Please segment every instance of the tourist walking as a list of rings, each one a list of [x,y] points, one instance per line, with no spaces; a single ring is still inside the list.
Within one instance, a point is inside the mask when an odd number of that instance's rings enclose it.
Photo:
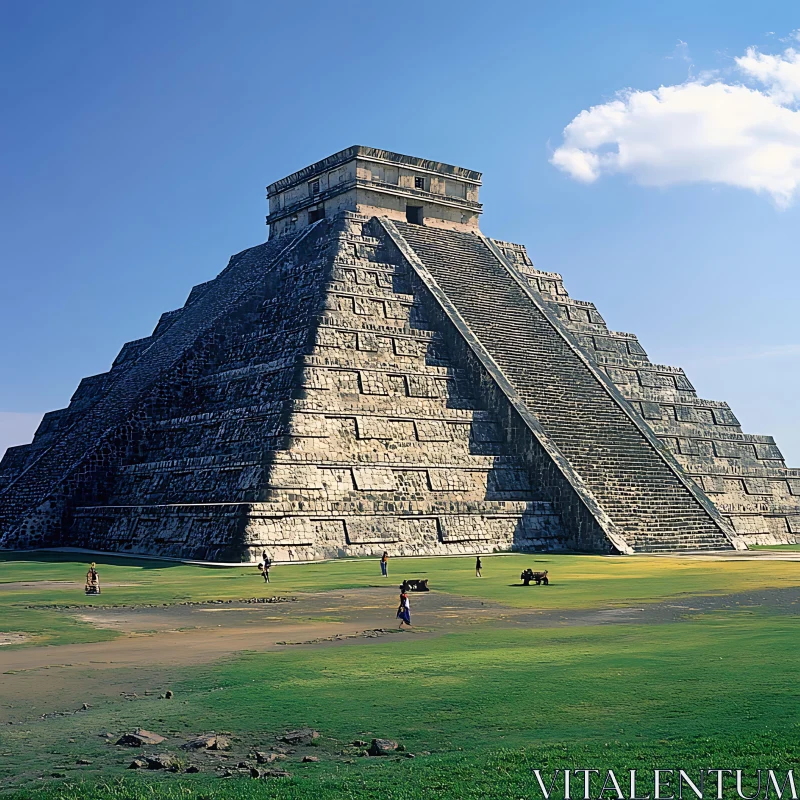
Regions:
[[[272,561],[265,552],[264,556],[263,571],[263,576],[266,583],[270,583],[269,571],[271,567]]]
[[[381,572],[383,577],[388,577],[388,561],[389,557],[387,551],[384,551],[380,561]]]
[[[482,562],[480,556],[477,556],[476,560],[476,564],[475,568],[476,572],[476,576],[477,578],[481,578],[482,576],[481,572],[482,568]]]
[[[411,628],[410,615],[410,604],[407,592],[401,588],[400,601],[396,616],[400,621],[399,627],[401,630],[404,624]]]

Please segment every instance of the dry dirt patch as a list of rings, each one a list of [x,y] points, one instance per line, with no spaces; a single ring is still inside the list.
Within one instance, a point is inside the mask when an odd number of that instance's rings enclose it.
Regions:
[[[8,633],[0,632],[0,646],[21,644],[26,641],[29,637],[21,633]]]
[[[266,619],[280,619],[276,617],[267,617],[264,613],[264,607],[234,605],[221,608],[170,606],[158,608],[136,607],[99,607],[83,609],[75,615],[81,620],[102,629],[110,629],[126,633],[163,632],[202,628],[215,628],[229,625],[234,627]],[[214,618],[210,617],[211,612],[225,612]]]

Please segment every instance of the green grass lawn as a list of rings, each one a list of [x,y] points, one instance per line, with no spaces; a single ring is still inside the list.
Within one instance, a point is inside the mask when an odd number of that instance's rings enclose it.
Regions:
[[[396,636],[371,642],[240,655],[219,662],[164,672],[176,698],[98,699],[87,714],[11,726],[0,732],[0,780],[26,773],[25,788],[7,792],[18,800],[229,799],[412,800],[479,798],[483,800],[542,797],[529,770],[559,767],[629,768],[796,768],[800,751],[800,670],[797,615],[751,607],[700,614],[672,624],[523,629],[484,624],[436,637]],[[471,559],[392,559],[393,575],[428,575],[437,590],[538,607],[582,608],[800,584],[800,566],[789,562],[719,562],[653,558],[613,559],[572,556],[514,556],[484,558],[484,579],[474,579]],[[96,734],[139,726],[177,737],[206,730],[227,731],[237,740],[267,750],[281,731],[306,724],[320,730],[319,763],[282,762],[293,778],[262,780],[208,775],[132,774],[121,769],[132,753],[116,751]],[[141,584],[104,592],[102,602],[168,602],[181,598],[246,597],[265,593],[256,572],[119,561],[101,566],[103,580]],[[278,594],[380,584],[375,561],[345,561],[317,565],[277,567],[270,591]],[[80,579],[82,566],[57,556],[44,563],[14,559],[3,564],[3,580]],[[374,736],[399,739],[416,759],[342,758],[349,742]],[[82,603],[85,598],[74,591],[34,592],[24,599],[0,588],[4,614],[17,603]],[[550,569],[554,585],[525,591],[512,585],[527,564]],[[54,765],[62,765],[66,778],[49,778]],[[94,761],[91,767],[74,767],[79,756]]]
[[[266,587],[255,567],[213,568],[168,562],[107,557],[97,562],[104,588],[101,596],[85,597],[81,586],[3,589],[13,582],[42,581],[83,581],[88,564],[67,553],[43,554],[5,554],[0,557],[0,630],[32,634],[34,644],[57,644],[113,638],[115,632],[98,630],[52,609],[57,605],[96,606],[247,598],[384,585],[376,559],[352,559],[310,564],[280,565],[272,571],[272,583]],[[518,607],[580,609],[645,603],[690,595],[731,593],[757,589],[800,585],[800,567],[793,562],[715,561],[638,557],[634,558],[567,555],[510,555],[484,557],[484,579],[475,579],[473,558],[398,558],[390,560],[390,576],[399,583],[403,577],[426,576],[435,590],[483,598]],[[526,567],[549,570],[552,584],[541,591],[526,590],[518,585],[520,572]]]
[[[321,730],[320,764],[284,763],[294,778],[267,782],[199,776],[135,776],[118,783],[108,770],[82,786],[73,767],[70,780],[35,794],[20,792],[17,797],[127,797],[382,798],[412,800],[429,796],[502,798],[535,796],[530,769],[561,765],[624,769],[653,767],[777,767],[796,764],[800,739],[796,618],[737,613],[677,624],[537,630],[495,630],[488,628],[434,638],[265,654],[248,654],[221,664],[190,669],[174,684],[175,700],[168,702],[149,697],[136,704],[108,701],[80,723],[83,729],[120,731],[137,724],[163,733],[222,729],[268,749],[276,733],[304,724]],[[2,742],[7,759],[0,772],[29,767],[47,752],[51,763],[72,764],[78,756],[101,760],[110,747],[93,735],[68,744],[75,731],[75,718],[55,719],[39,729],[4,734]],[[347,765],[333,756],[352,739],[384,736],[399,739],[417,758],[388,761],[360,758]],[[127,751],[116,756],[121,764],[132,755]],[[98,780],[109,788],[97,792]]]
[[[750,549],[761,550],[795,551],[800,551],[800,544],[782,544],[780,545],[750,545]]]

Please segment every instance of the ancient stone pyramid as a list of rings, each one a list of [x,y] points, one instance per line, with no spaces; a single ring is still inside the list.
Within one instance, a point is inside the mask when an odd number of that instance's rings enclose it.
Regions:
[[[366,147],[351,147],[269,186],[270,241],[234,256],[218,278],[193,288],[183,308],[163,314],[151,336],[126,344],[107,373],[83,379],[67,408],[46,414],[31,444],[9,449],[0,465],[0,545],[6,548],[65,546],[222,561],[253,560],[265,549],[277,560],[307,560],[347,555],[472,553],[511,549],[619,552],[741,548],[752,542],[794,541],[800,533],[800,470],[787,469],[772,437],[744,434],[727,404],[699,399],[682,369],[651,363],[634,335],[610,331],[592,303],[570,299],[559,275],[534,269],[523,246],[488,239],[478,229],[480,173]]]

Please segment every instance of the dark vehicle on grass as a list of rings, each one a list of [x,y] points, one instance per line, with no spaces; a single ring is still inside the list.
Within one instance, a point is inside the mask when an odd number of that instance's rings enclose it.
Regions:
[[[548,571],[535,572],[531,569],[527,569],[522,572],[520,577],[524,584],[522,585],[529,586],[532,581],[538,585],[542,584],[547,585],[549,584]]]

